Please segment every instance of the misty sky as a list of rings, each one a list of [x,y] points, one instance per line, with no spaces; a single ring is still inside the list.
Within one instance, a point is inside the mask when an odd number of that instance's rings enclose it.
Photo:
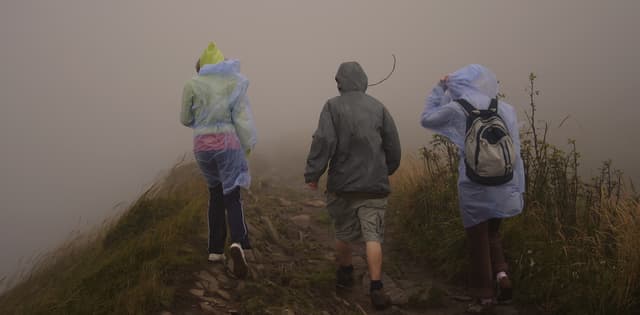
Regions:
[[[397,123],[407,155],[428,141],[428,135],[417,123],[425,99],[433,84],[443,75],[469,63],[482,63],[496,72],[507,99],[522,115],[528,103],[525,91],[529,71],[538,73],[539,117],[551,122],[552,141],[564,148],[567,137],[576,138],[587,170],[608,158],[633,178],[640,179],[637,129],[639,114],[637,92],[640,73],[640,42],[635,34],[640,28],[640,1],[625,1],[363,1],[327,0],[319,1],[171,1],[3,0],[0,4],[0,249],[0,275],[16,270],[19,259],[49,248],[67,237],[72,230],[94,225],[115,212],[114,205],[132,199],[191,147],[191,131],[179,125],[178,112],[183,85],[194,73],[193,64],[208,41],[215,40],[228,58],[239,58],[251,84],[249,91],[260,139],[255,154],[287,159],[279,151],[306,152],[323,103],[336,93],[334,76],[340,61],[358,60],[373,82],[385,76],[391,67],[391,53],[398,57],[397,70],[390,80],[368,91],[387,105]],[[304,170],[304,159],[287,162]],[[558,130],[557,125],[568,114],[571,118]]]

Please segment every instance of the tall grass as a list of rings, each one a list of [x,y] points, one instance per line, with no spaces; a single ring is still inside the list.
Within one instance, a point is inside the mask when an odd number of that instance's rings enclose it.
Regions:
[[[40,261],[25,280],[0,296],[0,314],[150,314],[172,305],[176,296],[176,290],[203,258],[191,246],[199,242],[197,229],[206,226],[203,222],[202,210],[206,194],[205,185],[194,179],[195,165],[178,164],[162,183],[151,188],[126,212],[119,219],[88,236],[81,242],[76,240],[60,248]]]
[[[581,178],[579,172],[580,157],[574,140],[569,140],[567,151],[548,143],[549,127],[536,120],[536,97],[540,93],[535,88],[536,75],[530,74],[530,109],[526,114],[528,126],[522,133],[522,151],[526,178],[525,209],[521,215],[504,221],[503,232],[505,250],[511,265],[511,274],[516,286],[518,302],[533,304],[543,314],[640,314],[640,206],[633,185],[624,186],[622,172],[614,169],[610,161],[604,162],[597,177],[586,180]],[[457,149],[444,138],[436,136],[429,146],[421,150],[420,163],[415,163],[394,178],[394,193],[392,200],[394,223],[403,228],[397,230],[407,252],[426,261],[431,268],[462,284],[466,278],[467,254],[464,232],[459,215],[457,196]]]

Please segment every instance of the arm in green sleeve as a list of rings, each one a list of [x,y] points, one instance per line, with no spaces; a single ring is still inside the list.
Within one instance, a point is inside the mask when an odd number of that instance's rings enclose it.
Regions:
[[[192,107],[194,99],[193,89],[190,81],[185,86],[183,91],[181,111],[180,116],[180,120],[183,125],[188,127],[192,126],[194,122],[194,118],[192,110]]]
[[[232,109],[232,118],[236,132],[240,141],[242,147],[245,152],[251,152],[257,141],[257,134],[249,101],[246,91],[248,86],[245,85],[242,89],[235,104]]]

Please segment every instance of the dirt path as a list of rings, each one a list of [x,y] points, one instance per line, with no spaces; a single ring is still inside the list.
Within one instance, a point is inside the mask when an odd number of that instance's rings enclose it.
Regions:
[[[284,188],[280,185],[262,181],[257,184],[253,194],[245,197],[246,216],[254,249],[246,252],[252,272],[248,280],[236,280],[224,264],[210,264],[203,260],[202,269],[195,272],[192,277],[178,292],[178,303],[162,314],[166,315],[173,314],[195,315],[204,314],[350,314],[463,314],[467,303],[463,290],[434,281],[421,266],[417,266],[408,258],[395,255],[392,235],[387,235],[388,242],[384,244],[384,283],[386,291],[391,295],[394,306],[386,311],[376,311],[371,307],[368,295],[368,279],[364,246],[356,247],[353,258],[357,283],[353,289],[335,291],[335,261],[333,251],[333,236],[329,217],[324,209],[323,196],[319,193],[300,189]],[[497,307],[495,314],[519,314],[515,307]]]

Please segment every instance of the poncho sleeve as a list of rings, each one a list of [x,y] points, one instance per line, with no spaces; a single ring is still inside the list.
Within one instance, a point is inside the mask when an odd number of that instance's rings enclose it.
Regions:
[[[232,119],[239,139],[242,147],[245,152],[250,152],[254,147],[257,142],[257,133],[249,100],[247,94],[248,84],[248,80],[242,78],[238,85],[234,104],[232,106]]]
[[[427,98],[423,113],[421,115],[421,124],[422,126],[448,138],[459,147],[464,147],[464,142],[465,116],[460,112],[459,105],[454,102],[450,102],[450,97],[445,92],[443,88],[438,84],[433,88],[431,93]]]

